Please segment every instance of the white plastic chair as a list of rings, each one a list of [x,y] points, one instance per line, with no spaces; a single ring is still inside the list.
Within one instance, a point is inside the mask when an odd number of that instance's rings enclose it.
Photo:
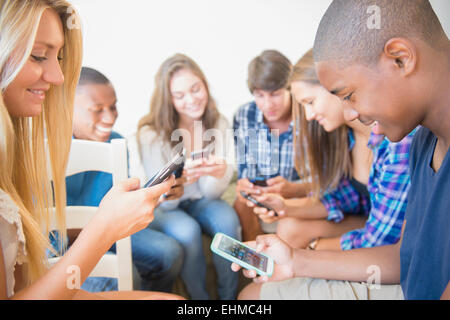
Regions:
[[[128,178],[127,152],[126,139],[112,139],[110,143],[105,143],[85,140],[73,139],[70,152],[66,175],[67,176],[86,171],[102,171],[112,174],[113,185]],[[131,242],[130,237],[126,237],[116,242],[116,254],[107,253],[100,260],[89,276],[118,278],[118,290],[133,290]],[[66,210],[66,223],[67,229],[82,229],[89,221],[97,211],[97,207],[77,206],[68,206]],[[49,258],[50,264],[54,264],[60,257]],[[53,221],[53,230],[56,224]]]

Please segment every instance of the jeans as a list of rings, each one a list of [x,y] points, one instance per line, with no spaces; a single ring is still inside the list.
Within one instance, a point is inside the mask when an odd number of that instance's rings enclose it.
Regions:
[[[140,288],[135,286],[135,290],[171,292],[175,281],[181,270],[183,262],[183,249],[177,241],[161,232],[147,228],[131,235],[132,260],[140,278]],[[82,285],[82,289],[92,292],[111,291],[118,290],[117,279],[104,277],[88,277]],[[57,239],[52,239],[52,243],[56,250]],[[108,251],[115,252],[115,245]]]
[[[236,213],[232,207],[222,200],[218,199],[207,199],[203,198],[198,200],[186,200],[181,202],[178,208],[166,211],[160,208],[155,211],[155,218],[148,228],[163,232],[177,240],[181,245],[184,251],[184,262],[181,272],[181,276],[192,299],[197,300],[204,300],[209,299],[209,295],[206,289],[206,260],[203,252],[202,237],[202,231],[213,237],[217,232],[221,232],[239,240],[241,239],[241,229],[239,220]],[[238,273],[233,272],[230,267],[231,262],[219,256],[214,254],[213,261],[218,277],[218,293],[220,299],[236,299],[238,286]]]

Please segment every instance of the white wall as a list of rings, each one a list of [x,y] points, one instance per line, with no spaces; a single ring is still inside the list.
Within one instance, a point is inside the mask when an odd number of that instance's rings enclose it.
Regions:
[[[134,132],[139,119],[149,111],[149,103],[153,87],[154,76],[161,63],[170,56],[176,53],[185,53],[196,61],[202,69],[209,82],[212,94],[216,100],[220,111],[231,120],[233,114],[239,106],[253,99],[246,86],[247,66],[251,59],[266,49],[276,49],[283,53],[294,63],[313,45],[314,35],[322,16],[332,0],[125,0],[72,0],[71,2],[81,15],[84,38],[84,65],[95,68],[104,73],[112,82],[116,89],[118,100],[119,116],[115,129],[126,136]],[[450,0],[430,0],[448,35],[450,34]]]

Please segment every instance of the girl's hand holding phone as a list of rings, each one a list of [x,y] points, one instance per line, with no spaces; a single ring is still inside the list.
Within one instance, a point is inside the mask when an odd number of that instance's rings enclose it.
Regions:
[[[98,231],[103,233],[106,239],[113,243],[121,239],[131,235],[147,227],[154,217],[153,212],[161,195],[169,191],[176,180],[173,175],[165,181],[152,187],[146,188],[140,188],[140,181],[136,178],[131,178],[121,182],[111,188],[102,200],[99,206],[97,213],[93,218],[89,224],[93,224]]]
[[[276,176],[278,177],[271,178],[267,180],[266,181],[267,186],[258,186],[262,193],[275,193],[284,196],[284,193],[285,189],[289,187],[290,183],[290,182],[285,179],[285,178],[281,176]]]
[[[260,196],[253,196],[257,201],[267,205],[268,206],[273,209],[273,210],[269,210],[265,208],[257,206],[252,202],[247,200],[246,202],[247,206],[253,208],[254,213],[258,215],[260,219],[266,223],[272,223],[286,216],[286,207],[285,203],[284,198],[277,194],[264,194]],[[277,212],[278,216],[275,215],[274,210]]]
[[[197,160],[192,161],[193,167],[192,165],[185,169],[185,173],[187,177],[187,181],[191,183],[197,181],[200,177],[205,176],[212,176],[218,179],[223,177],[227,169],[227,165],[225,160],[211,155],[207,158],[202,158],[201,161]]]
[[[178,199],[182,197],[184,193],[184,184],[187,180],[186,175],[185,177],[184,175],[179,178],[176,179],[174,184],[169,191],[170,192],[165,193],[163,197],[163,201],[168,200],[174,200]]]
[[[253,196],[254,195],[259,195],[262,193],[261,192],[255,185],[250,182],[248,178],[242,178],[237,181],[236,188],[236,193],[239,200],[246,203],[248,201],[241,195],[241,191],[245,192],[245,193]]]

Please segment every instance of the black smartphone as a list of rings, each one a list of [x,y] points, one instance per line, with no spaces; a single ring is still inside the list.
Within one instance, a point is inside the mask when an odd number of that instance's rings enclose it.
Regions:
[[[278,216],[278,214],[275,210],[268,206],[258,201],[254,198],[248,194],[243,191],[240,192],[243,197],[248,200],[255,204],[256,206],[264,208],[268,210],[269,211],[273,211],[275,216]]]
[[[164,181],[172,174],[181,176],[183,169],[185,161],[185,154],[186,152],[184,148],[178,152],[172,160],[167,164],[156,174],[144,185],[144,188],[151,187],[160,183]]]
[[[178,169],[175,170],[174,174],[176,179],[180,178],[182,175],[184,167],[184,160],[182,164]]]
[[[257,186],[266,187],[268,186],[265,178],[263,177],[258,177],[249,181],[251,182],[251,183]]]

